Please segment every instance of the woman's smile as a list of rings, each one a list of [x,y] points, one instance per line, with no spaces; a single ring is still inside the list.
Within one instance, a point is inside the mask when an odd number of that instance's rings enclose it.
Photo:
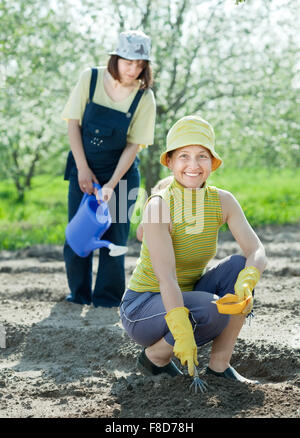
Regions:
[[[188,188],[198,188],[203,185],[211,173],[212,161],[210,152],[204,147],[200,145],[189,145],[175,150],[168,159],[168,167],[173,173],[176,180],[184,186]]]
[[[197,173],[193,172],[194,173],[190,172],[184,172],[184,174],[190,177],[196,177],[200,175],[200,174],[198,171]]]

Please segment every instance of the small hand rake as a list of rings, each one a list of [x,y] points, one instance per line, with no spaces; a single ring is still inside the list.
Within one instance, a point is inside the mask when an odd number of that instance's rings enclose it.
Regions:
[[[194,376],[193,381],[189,388],[191,392],[194,388],[195,393],[197,393],[198,389],[203,393],[207,391],[208,387],[208,384],[199,378],[198,370],[197,369],[195,365],[194,368]]]

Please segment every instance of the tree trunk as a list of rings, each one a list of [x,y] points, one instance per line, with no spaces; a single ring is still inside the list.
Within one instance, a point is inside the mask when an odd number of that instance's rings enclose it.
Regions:
[[[141,153],[141,159],[140,168],[141,176],[145,184],[145,189],[149,197],[151,194],[151,190],[155,185],[160,178],[161,169],[162,167],[159,160],[160,153],[157,146],[153,145]]]

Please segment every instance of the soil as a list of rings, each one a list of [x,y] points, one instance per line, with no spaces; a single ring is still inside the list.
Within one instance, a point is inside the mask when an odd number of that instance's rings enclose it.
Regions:
[[[255,316],[250,324],[243,325],[232,359],[232,365],[243,375],[260,381],[260,385],[231,382],[214,376],[202,376],[209,386],[207,393],[195,393],[188,390],[192,380],[176,359],[176,364],[185,372],[184,376],[174,378],[162,377],[144,377],[137,370],[135,364],[141,348],[130,340],[120,324],[118,308],[97,308],[69,303],[64,300],[68,292],[61,247],[38,246],[15,252],[4,251],[0,252],[0,418],[88,418],[238,418],[295,418],[300,416],[299,361],[300,341],[299,318],[300,244],[300,227],[288,226],[256,230],[265,246],[269,260],[268,266],[256,289]],[[227,255],[239,252],[236,244],[228,233],[221,233],[219,240],[219,247],[215,262]],[[126,272],[129,277],[135,265],[139,249],[138,242],[131,242],[126,262]],[[199,349],[199,371],[202,375],[207,364],[211,343]]]

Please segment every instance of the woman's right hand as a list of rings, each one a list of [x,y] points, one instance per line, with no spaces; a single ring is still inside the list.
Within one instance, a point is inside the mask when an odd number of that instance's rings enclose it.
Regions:
[[[185,307],[175,307],[166,314],[165,319],[170,330],[174,338],[175,342],[173,351],[175,356],[180,360],[182,365],[187,365],[190,376],[194,376],[195,365],[199,365],[197,358],[197,346],[195,340],[192,326],[188,316],[190,311]]]
[[[143,239],[143,226],[142,221],[138,226],[136,230],[136,237],[141,243]]]
[[[90,194],[94,193],[94,189],[93,184],[94,183],[100,184],[99,183],[95,175],[92,171],[87,165],[86,167],[78,169],[78,183],[80,188],[82,192]]]

